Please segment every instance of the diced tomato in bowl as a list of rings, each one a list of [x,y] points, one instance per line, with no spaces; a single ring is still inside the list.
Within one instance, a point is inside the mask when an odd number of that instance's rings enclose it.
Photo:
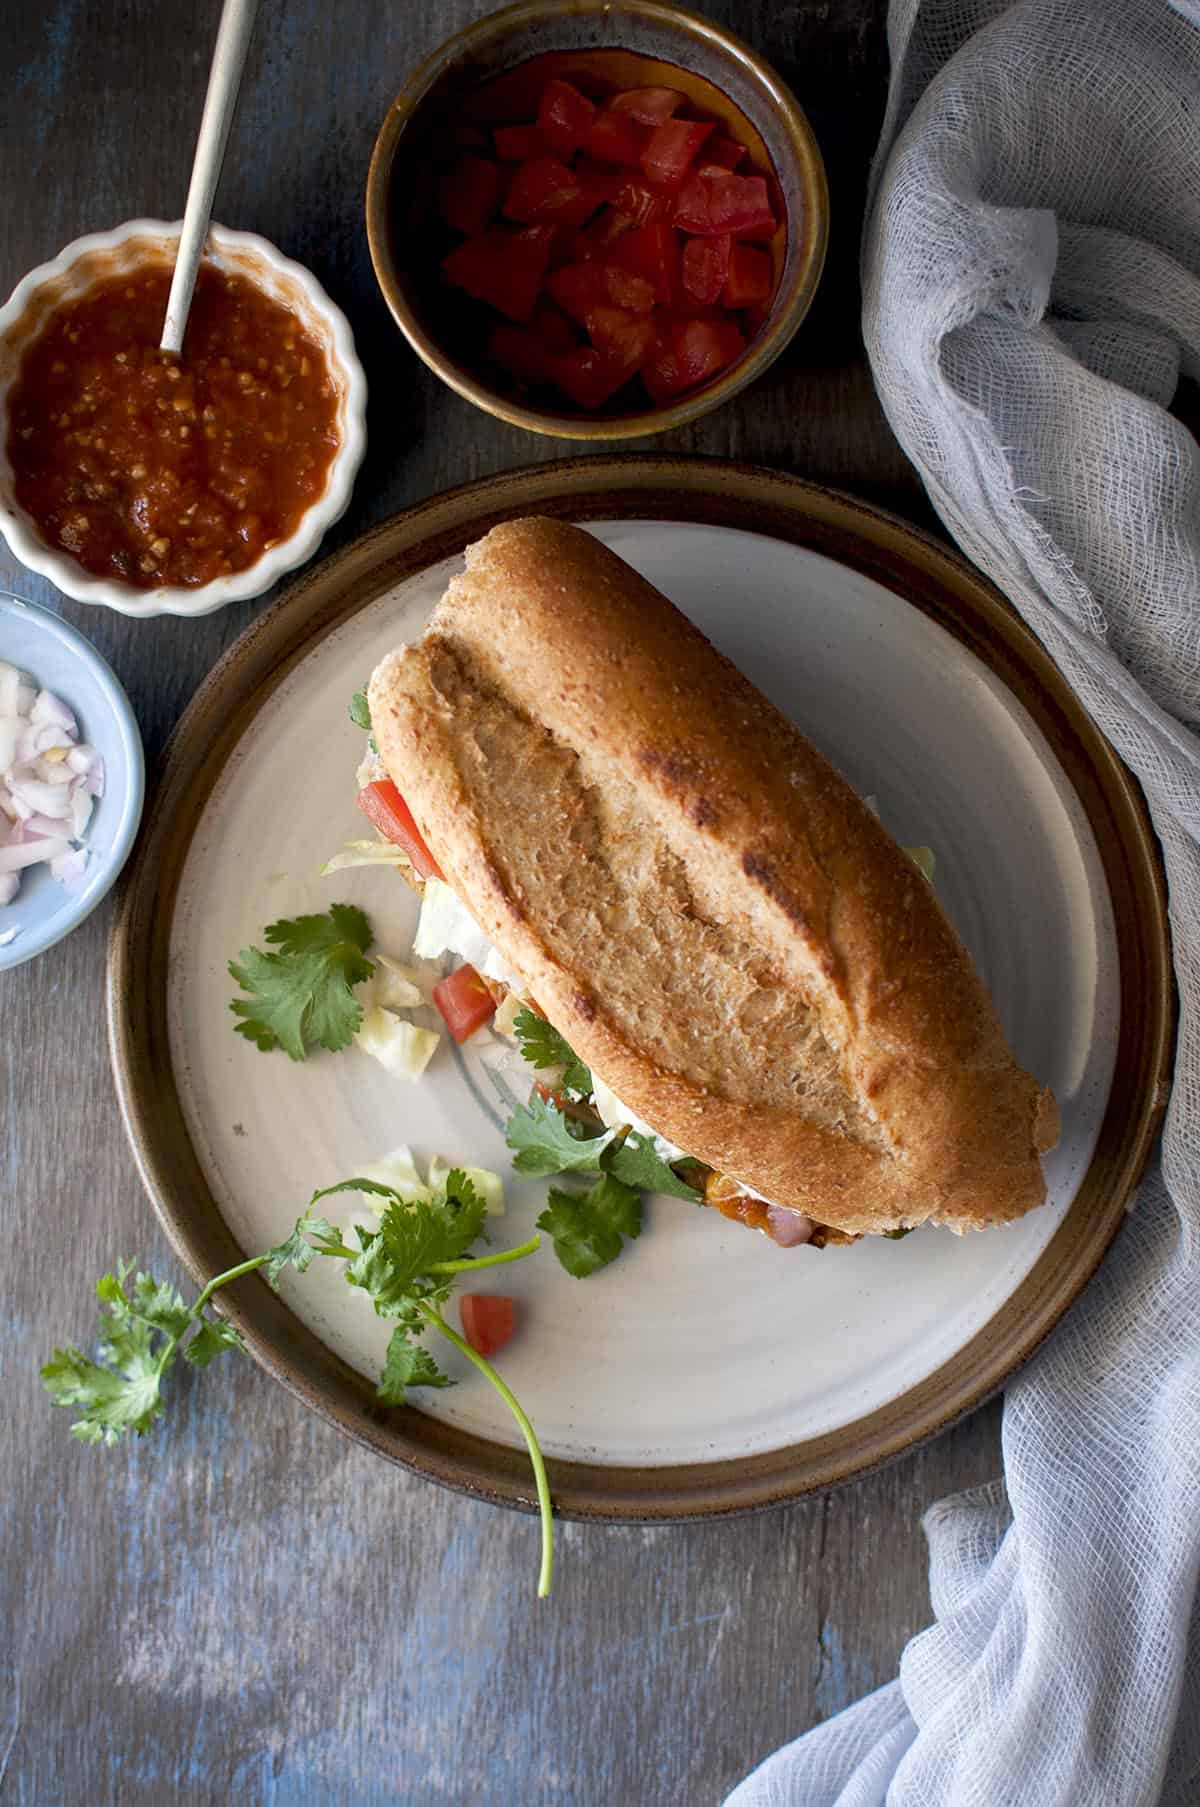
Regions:
[[[441,260],[444,280],[479,305],[480,339],[489,364],[518,386],[553,394],[584,413],[662,407],[712,380],[740,358],[770,308],[778,265],[761,243],[780,231],[776,192],[736,137],[696,112],[685,93],[661,84],[604,93],[554,76],[529,101],[529,116],[516,118],[510,94],[500,123],[457,146],[437,185],[439,212],[448,229],[462,235]]]
[[[639,159],[641,166],[651,182],[666,186],[680,186],[705,140],[713,130],[712,124],[672,118],[655,128]]]
[[[686,102],[686,98],[681,92],[665,87],[647,86],[624,91],[615,95],[608,104],[612,110],[626,113],[641,124],[656,126],[673,116]]]
[[[530,319],[542,289],[554,236],[554,226],[538,225],[514,232],[495,227],[465,241],[443,261],[442,270],[449,281],[480,301],[484,301],[518,324]]]
[[[679,394],[710,380],[743,354],[746,342],[735,322],[693,319],[673,323],[663,335],[658,351],[645,368],[643,378],[652,397],[659,402],[669,401]]]
[[[553,78],[543,91],[536,121],[537,126],[556,151],[569,155],[580,149],[587,140],[596,112],[595,104],[570,83]]]

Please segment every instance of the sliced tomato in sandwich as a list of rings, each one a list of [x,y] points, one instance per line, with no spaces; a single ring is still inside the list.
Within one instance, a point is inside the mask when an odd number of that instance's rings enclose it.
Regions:
[[[369,783],[358,793],[357,804],[385,839],[402,848],[420,877],[444,880],[444,875],[429,850],[407,805],[390,778]]]

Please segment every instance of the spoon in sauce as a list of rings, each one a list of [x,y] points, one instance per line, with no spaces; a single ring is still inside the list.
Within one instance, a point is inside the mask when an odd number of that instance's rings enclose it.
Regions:
[[[159,349],[177,355],[181,353],[197,275],[207,237],[215,191],[220,174],[259,0],[224,0],[195,153],[182,228]]]

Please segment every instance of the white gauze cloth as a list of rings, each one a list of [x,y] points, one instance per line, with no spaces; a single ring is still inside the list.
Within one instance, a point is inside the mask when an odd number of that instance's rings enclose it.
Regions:
[[[1003,1420],[1004,1483],[936,1504],[927,1516],[934,1623],[903,1651],[899,1679],[768,1759],[730,1797],[728,1807],[1175,1807],[1200,1804],[1200,789],[1200,449],[1169,409],[1181,374],[1200,379],[1200,0],[894,0],[889,21],[892,80],[864,238],[864,335],[886,414],[952,536],[1023,614],[1143,786],[1166,860],[1180,1006],[1177,1071],[1160,1154],[1101,1273],[1046,1347],[1007,1389]]]

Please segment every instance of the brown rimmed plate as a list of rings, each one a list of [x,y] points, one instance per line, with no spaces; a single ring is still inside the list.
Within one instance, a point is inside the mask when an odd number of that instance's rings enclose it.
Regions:
[[[641,1241],[587,1283],[569,1280],[546,1251],[504,1275],[523,1301],[523,1329],[503,1363],[548,1448],[555,1501],[563,1513],[611,1519],[687,1518],[769,1505],[856,1475],[940,1430],[981,1401],[1035,1348],[1086,1283],[1117,1231],[1160,1119],[1171,1058],[1172,981],[1158,852],[1137,790],[1037,644],[983,578],[927,537],[852,499],[768,472],[702,460],[595,458],[515,472],[436,497],[382,526],[293,586],[232,648],[200,690],[175,735],[113,928],[108,989],[113,1062],[125,1118],[144,1180],[175,1247],[200,1279],[283,1234],[309,1194],[407,1140],[418,1151],[501,1168],[504,1075],[486,1042],[459,1061],[443,1048],[420,1086],[402,1087],[355,1050],[296,1066],[232,1036],[225,962],[274,918],[348,899],[368,909],[381,947],[403,954],[414,910],[389,872],[316,873],[324,858],[357,833],[353,773],[362,742],[345,709],[374,656],[418,630],[463,546],[500,519],[537,511],[586,522],[669,592],[877,803],[898,839],[935,845],[939,891],[991,985],[1017,1054],[1061,1095],[1065,1134],[1049,1168],[1052,1203],[1013,1227],[959,1240],[937,1230],[835,1252],[783,1251],[690,1205],[655,1200]],[[506,1504],[530,1503],[529,1470],[485,1388],[466,1380],[418,1409],[381,1409],[369,1378],[386,1333],[326,1263],[277,1298],[255,1277],[227,1296],[254,1355],[303,1399],[371,1448],[445,1483]],[[498,1241],[523,1239],[545,1188],[512,1183]]]

